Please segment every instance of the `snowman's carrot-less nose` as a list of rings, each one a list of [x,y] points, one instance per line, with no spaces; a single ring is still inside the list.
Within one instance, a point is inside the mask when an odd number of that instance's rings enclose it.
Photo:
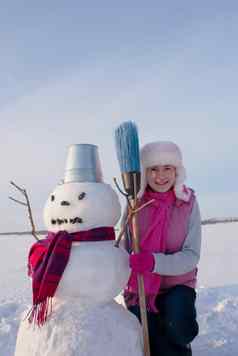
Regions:
[[[61,205],[64,206],[69,206],[70,204],[70,202],[66,201],[61,201]]]

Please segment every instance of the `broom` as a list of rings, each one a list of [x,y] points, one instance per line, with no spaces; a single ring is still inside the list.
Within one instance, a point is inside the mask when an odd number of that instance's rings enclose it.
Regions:
[[[133,213],[137,208],[138,202],[137,195],[140,189],[140,167],[139,144],[138,133],[136,125],[133,122],[129,121],[123,123],[116,129],[115,134],[117,157],[119,162],[123,184],[128,197],[129,207]],[[144,356],[150,356],[149,339],[147,316],[143,276],[138,273],[138,288],[140,311],[142,324],[144,345]],[[137,214],[135,212],[132,216],[132,231],[133,251],[136,253],[140,252],[139,241],[139,230],[137,218]]]

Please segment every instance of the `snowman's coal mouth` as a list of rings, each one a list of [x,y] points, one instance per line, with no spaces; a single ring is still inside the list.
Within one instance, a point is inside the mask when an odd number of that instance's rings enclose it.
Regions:
[[[83,223],[83,222],[82,218],[78,217],[73,218],[67,219],[68,218],[62,219],[59,218],[55,219],[51,219],[52,226],[53,225],[70,224]]]

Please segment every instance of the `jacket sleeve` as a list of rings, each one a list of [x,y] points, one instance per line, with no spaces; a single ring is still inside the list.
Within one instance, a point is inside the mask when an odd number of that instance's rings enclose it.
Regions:
[[[201,240],[201,219],[199,207],[197,202],[195,199],[189,221],[188,233],[181,250],[177,252],[172,254],[156,253],[153,254],[155,258],[155,266],[153,272],[158,273],[161,275],[174,276],[184,274],[189,272],[196,268],[200,258]]]

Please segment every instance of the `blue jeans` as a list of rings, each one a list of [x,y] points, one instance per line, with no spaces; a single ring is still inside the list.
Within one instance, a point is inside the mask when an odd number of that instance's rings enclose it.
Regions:
[[[196,293],[194,289],[183,285],[178,285],[170,289],[167,293],[159,295],[156,300],[156,304],[160,313],[147,312],[150,343],[151,356],[191,356],[192,354],[190,344],[193,339],[197,336],[199,328],[196,319],[196,312],[195,305]],[[140,319],[140,312],[138,306],[131,306],[127,308]]]

